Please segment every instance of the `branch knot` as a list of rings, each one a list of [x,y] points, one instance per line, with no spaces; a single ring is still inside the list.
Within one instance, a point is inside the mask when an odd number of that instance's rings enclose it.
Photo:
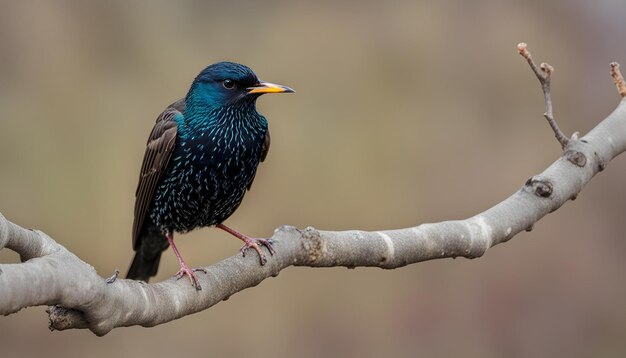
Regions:
[[[301,236],[302,241],[302,246],[308,254],[307,258],[309,262],[314,262],[321,256],[323,249],[323,245],[320,233],[318,230],[312,227],[307,227],[302,231]]]
[[[577,166],[582,168],[586,165],[587,159],[585,155],[581,152],[572,150],[569,150],[564,153],[564,157],[571,163]]]
[[[544,198],[548,198],[552,195],[553,191],[553,185],[550,180],[535,177],[531,177],[525,184],[530,190],[532,192],[539,197]]]

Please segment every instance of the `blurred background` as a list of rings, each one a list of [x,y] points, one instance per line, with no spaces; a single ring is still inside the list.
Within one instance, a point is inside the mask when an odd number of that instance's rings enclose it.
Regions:
[[[553,90],[556,117],[565,133],[588,131],[615,108],[619,99],[608,73],[610,61],[626,62],[626,6],[622,1],[604,0],[331,2],[247,1],[105,1],[2,1],[0,10],[0,212],[15,223],[45,231],[107,277],[117,268],[125,272],[132,256],[130,232],[133,218],[134,191],[146,140],[155,119],[166,105],[185,95],[194,76],[208,64],[224,59],[249,64],[262,79],[294,87],[296,95],[262,97],[257,107],[270,120],[272,148],[243,204],[226,223],[251,236],[268,236],[282,224],[331,230],[396,228],[472,216],[514,193],[529,177],[542,171],[560,155],[560,149],[543,117],[544,103],[538,82],[515,48],[524,40],[537,61],[554,65]],[[586,187],[578,199],[540,221],[532,232],[521,234],[476,260],[437,260],[394,270],[292,268],[205,311],[155,328],[120,328],[100,339],[84,329],[49,333],[43,306],[0,318],[1,357],[57,355],[67,357],[156,356],[357,357],[397,356],[462,357],[619,357],[626,355],[625,203],[626,157],[616,159]],[[178,237],[179,249],[191,266],[209,265],[236,253],[241,242],[213,228]],[[174,254],[165,253],[157,279],[169,278],[178,268]],[[17,255],[3,250],[0,262],[18,262]]]

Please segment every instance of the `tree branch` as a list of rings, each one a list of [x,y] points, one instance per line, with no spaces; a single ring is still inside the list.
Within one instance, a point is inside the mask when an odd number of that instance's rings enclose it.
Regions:
[[[104,335],[116,327],[137,325],[155,326],[206,309],[240,291],[256,285],[290,266],[324,267],[341,266],[349,267],[366,266],[390,269],[428,260],[455,257],[477,258],[483,255],[490,247],[507,241],[523,230],[530,230],[538,220],[577,196],[587,182],[613,158],[626,150],[626,100],[622,100],[615,110],[584,137],[558,141],[564,146],[564,153],[543,172],[528,179],[517,192],[491,208],[468,219],[427,224],[403,229],[371,232],[357,230],[336,232],[318,230],[310,227],[302,231],[290,226],[279,227],[272,237],[277,252],[265,266],[259,266],[256,256],[243,257],[236,255],[208,267],[206,274],[199,273],[198,277],[205,290],[197,291],[184,280],[171,279],[151,284],[130,280],[100,277],[93,268],[41,231],[24,229],[0,216],[0,249],[5,247],[20,254],[23,264],[0,264],[0,314],[8,315],[28,306],[49,305],[50,329],[88,328],[97,335]],[[524,45],[520,52],[526,51],[525,57],[542,82],[540,75]],[[551,67],[545,65],[542,86],[546,94],[545,78],[549,78]]]

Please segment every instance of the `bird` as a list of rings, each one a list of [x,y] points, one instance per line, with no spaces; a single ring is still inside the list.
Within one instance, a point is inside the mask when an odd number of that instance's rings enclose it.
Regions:
[[[135,254],[126,276],[130,279],[146,281],[157,273],[162,252],[170,246],[180,264],[180,269],[174,276],[178,279],[187,275],[195,289],[202,290],[195,271],[207,272],[201,268],[191,269],[184,261],[174,242],[174,233],[185,233],[198,228],[214,226],[227,232],[245,242],[240,250],[243,256],[250,247],[257,252],[262,266],[267,260],[260,247],[265,246],[272,256],[275,252],[270,240],[249,237],[225,225],[224,221],[232,215],[241,203],[246,192],[250,189],[255,177],[258,165],[266,159],[270,145],[270,136],[267,119],[256,110],[256,101],[262,95],[268,93],[292,93],[296,91],[286,86],[261,81],[252,69],[244,65],[232,62],[217,62],[203,69],[194,79],[185,97],[172,103],[158,116],[148,139],[135,195],[134,219],[132,231],[132,241]]]

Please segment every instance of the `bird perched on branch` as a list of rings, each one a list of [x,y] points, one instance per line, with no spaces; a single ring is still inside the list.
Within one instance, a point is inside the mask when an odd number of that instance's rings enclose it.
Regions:
[[[259,96],[266,93],[287,93],[294,92],[291,88],[261,81],[251,69],[243,65],[230,62],[219,62],[204,69],[194,80],[185,98],[174,102],[159,115],[149,137],[137,187],[133,231],[133,247],[136,252],[126,278],[145,280],[156,275],[162,251],[171,246],[180,264],[177,278],[187,275],[197,290],[202,289],[194,272],[205,269],[191,269],[184,261],[174,243],[174,232],[184,233],[199,227],[215,226],[228,232],[245,242],[240,251],[245,255],[247,248],[253,248],[258,254],[262,266],[267,261],[260,247],[264,246],[274,255],[274,249],[268,240],[248,237],[224,225],[224,221],[236,210],[253,181],[259,164],[266,158],[270,144],[267,119],[256,111],[255,103]]]

